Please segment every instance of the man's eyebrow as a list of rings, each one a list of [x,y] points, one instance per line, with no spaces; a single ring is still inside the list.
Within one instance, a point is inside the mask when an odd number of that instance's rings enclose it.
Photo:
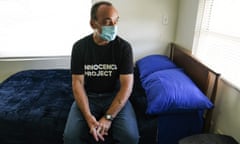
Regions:
[[[111,20],[111,18],[107,17],[109,18],[105,18],[102,20]]]
[[[108,18],[104,18],[103,20],[112,20],[112,18],[110,17],[106,17]],[[116,18],[118,21],[119,17],[119,16],[117,16]]]

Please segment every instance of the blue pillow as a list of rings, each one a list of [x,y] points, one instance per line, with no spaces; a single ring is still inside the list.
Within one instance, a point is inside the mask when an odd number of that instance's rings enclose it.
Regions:
[[[177,67],[167,56],[163,55],[150,55],[142,58],[137,61],[136,60],[136,65],[139,70],[140,78],[143,78],[152,73],[160,70],[175,68]]]
[[[145,90],[147,98],[147,108],[146,113],[149,114],[157,114],[169,112],[174,112],[194,110],[198,110],[209,109],[213,107],[213,105],[206,95],[204,95],[200,90],[182,70],[178,69],[167,69],[169,70],[164,70],[155,72],[143,79],[141,79],[142,85]]]

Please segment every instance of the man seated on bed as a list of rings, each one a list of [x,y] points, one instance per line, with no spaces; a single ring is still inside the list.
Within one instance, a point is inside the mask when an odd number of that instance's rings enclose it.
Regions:
[[[102,141],[106,140],[107,135],[111,136],[115,143],[124,144],[137,144],[139,140],[139,136],[135,114],[130,102],[129,101],[129,97],[132,90],[133,82],[133,59],[131,46],[128,42],[117,36],[117,24],[119,17],[117,11],[111,3],[107,2],[98,2],[93,5],[91,11],[91,17],[90,24],[94,31],[93,33],[81,39],[74,44],[72,52],[71,62],[72,82],[73,92],[75,100],[72,105],[65,128],[64,135],[64,144],[83,144]]]

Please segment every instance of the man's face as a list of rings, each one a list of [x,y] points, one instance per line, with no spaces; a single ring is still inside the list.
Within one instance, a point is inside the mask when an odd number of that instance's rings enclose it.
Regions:
[[[103,5],[99,7],[97,13],[97,21],[96,19],[93,25],[93,28],[99,30],[97,31],[101,33],[101,26],[112,26],[117,24],[119,18],[118,13],[114,7],[105,5]]]

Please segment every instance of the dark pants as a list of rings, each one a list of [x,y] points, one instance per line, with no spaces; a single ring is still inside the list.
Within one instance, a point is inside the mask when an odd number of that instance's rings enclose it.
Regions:
[[[109,143],[113,144],[137,144],[139,140],[139,136],[136,118],[134,111],[130,102],[128,101],[126,104],[114,119],[110,128],[109,133],[110,134],[107,139],[110,137],[110,139],[114,141]],[[65,128],[64,135],[64,144],[89,144],[96,143],[93,137],[89,132],[89,128],[84,118],[75,101],[74,101],[71,108]],[[91,112],[96,118],[98,120],[102,117],[109,107],[112,101],[115,96],[115,93],[99,94],[93,93],[89,93],[88,95],[90,110],[91,108]]]

